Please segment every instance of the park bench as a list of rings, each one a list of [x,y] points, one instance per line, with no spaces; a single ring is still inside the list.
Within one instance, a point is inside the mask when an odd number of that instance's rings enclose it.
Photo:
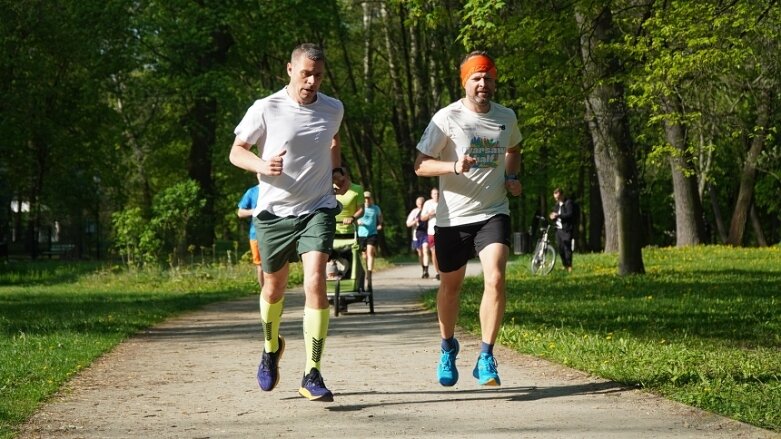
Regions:
[[[54,258],[63,259],[69,257],[73,252],[76,248],[75,244],[51,244],[48,249],[41,252],[41,256],[45,256],[50,259]]]

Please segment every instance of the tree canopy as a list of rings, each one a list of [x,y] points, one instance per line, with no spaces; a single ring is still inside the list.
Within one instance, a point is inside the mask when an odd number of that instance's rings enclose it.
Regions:
[[[35,256],[54,241],[76,244],[80,257],[103,257],[127,247],[127,222],[117,222],[116,213],[152,227],[171,213],[158,211],[162,193],[181,193],[185,181],[195,185],[187,215],[179,218],[180,237],[167,225],[161,253],[243,240],[243,222],[235,218],[236,202],[255,177],[231,166],[227,159],[234,128],[250,104],[288,83],[285,67],[293,47],[300,42],[316,42],[327,51],[327,77],[321,90],[344,101],[346,112],[341,132],[344,159],[356,180],[373,192],[386,217],[384,252],[401,252],[409,245],[404,215],[437,181],[414,176],[415,145],[435,110],[461,97],[457,63],[469,50],[486,49],[497,61],[499,75],[497,101],[517,111],[523,136],[522,197],[511,201],[513,232],[529,233],[535,215],[549,211],[554,187],[563,187],[581,206],[578,243],[579,250],[619,252],[619,274],[643,273],[642,247],[697,244],[766,245],[781,240],[781,148],[777,134],[779,115],[779,6],[776,0],[699,1],[623,0],[526,1],[410,0],[305,2],[301,0],[187,0],[86,3],[0,0],[0,240],[11,252]]]

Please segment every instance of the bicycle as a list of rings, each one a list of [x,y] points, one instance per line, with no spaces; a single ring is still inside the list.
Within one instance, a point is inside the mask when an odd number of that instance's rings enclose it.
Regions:
[[[540,227],[541,235],[536,246],[532,257],[530,269],[532,274],[542,275],[546,275],[552,271],[556,262],[556,252],[554,247],[550,241],[549,243],[549,234],[551,227],[550,223],[542,216],[536,217],[542,221],[542,226]]]

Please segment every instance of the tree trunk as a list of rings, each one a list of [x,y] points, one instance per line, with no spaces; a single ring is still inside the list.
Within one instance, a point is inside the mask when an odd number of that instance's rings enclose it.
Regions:
[[[738,196],[731,221],[727,244],[735,246],[739,246],[743,244],[744,233],[751,203],[753,199],[757,168],[757,160],[765,144],[768,131],[768,124],[770,116],[770,92],[767,87],[763,87],[757,100],[756,121],[753,131],[754,135],[742,171]]]
[[[415,176],[413,167],[416,143],[413,139],[410,118],[410,113],[405,96],[407,96],[402,79],[399,73],[400,64],[398,51],[394,44],[394,40],[391,35],[392,25],[392,19],[387,10],[386,3],[381,3],[380,9],[383,20],[383,27],[388,64],[388,72],[390,76],[393,102],[391,121],[394,129],[395,138],[399,148],[399,158],[402,164],[407,164],[402,167],[403,178],[406,183],[406,206],[414,205],[414,201],[419,193],[419,179]],[[400,16],[399,21],[404,19]]]
[[[422,133],[427,125],[430,118],[433,114],[430,109],[429,95],[426,91],[429,76],[428,73],[427,51],[422,49],[422,41],[426,40],[425,36],[419,38],[420,31],[418,25],[413,25],[410,34],[410,64],[409,68],[412,78],[412,84],[411,89],[415,97],[412,101],[411,106],[413,113],[413,125],[412,127],[413,133]]]
[[[595,120],[589,105],[587,103],[589,110],[586,111],[589,127],[592,132],[592,139],[594,142],[594,162],[601,203],[603,211],[604,227],[604,251],[609,253],[618,252],[618,227],[617,218],[615,214],[618,210],[615,184],[613,177],[616,166],[615,159],[605,144],[606,143],[593,136],[600,128]]]
[[[365,111],[359,111],[354,119],[345,113],[344,128],[341,134],[342,148],[343,152],[349,149],[353,163],[343,163],[353,170],[353,179],[367,187],[372,180],[372,158],[373,144],[370,138],[371,124],[366,125],[366,120],[371,116]],[[336,96],[343,95],[357,96],[361,93],[356,79],[361,72],[356,72],[356,68],[350,56],[350,45],[349,36],[345,29],[340,26],[338,33],[342,59],[341,63],[346,74],[346,81],[339,81],[335,74],[335,69],[329,68],[325,71],[329,78],[329,84],[334,91]],[[366,57],[371,55],[371,5],[363,1],[362,6],[363,11],[364,55],[362,62],[362,73],[364,84],[369,84],[366,72],[367,64],[371,59]],[[333,3],[333,12],[336,22],[342,22],[338,5]],[[343,82],[347,85],[347,90],[343,94],[338,85]],[[363,89],[363,96],[366,103],[367,90]]]
[[[45,177],[49,160],[49,150],[45,141],[38,139],[30,140],[28,144],[33,153],[35,160],[35,171],[31,187],[31,192],[29,198],[29,207],[27,231],[26,235],[28,251],[32,259],[37,259],[39,255],[38,241],[38,237],[41,227],[42,219],[41,196],[43,192]],[[21,215],[21,203],[18,208]]]
[[[602,241],[605,222],[602,199],[602,194],[597,169],[596,171],[595,155],[591,154],[591,161],[589,183],[589,222],[588,243],[587,247],[592,252],[602,252]],[[584,137],[591,147],[592,151],[594,150],[593,142],[589,134]]]
[[[667,142],[672,146],[675,151],[669,158],[673,182],[673,189],[675,204],[676,234],[676,246],[682,247],[701,244],[704,240],[704,233],[703,210],[698,191],[696,173],[692,161],[691,155],[687,147],[687,131],[685,126],[677,121],[683,119],[683,109],[679,100],[675,97],[663,98],[663,105],[666,112],[677,119],[673,121],[668,119],[663,123]]]
[[[212,161],[213,147],[216,140],[217,118],[217,99],[207,94],[203,95],[196,93],[195,101],[187,116],[185,125],[191,139],[191,145],[187,164],[188,176],[199,184],[203,197],[207,202],[186,228],[186,242],[205,247],[211,247],[214,241],[215,231],[215,214],[214,210],[215,188],[212,169]],[[201,54],[198,60],[198,66],[200,74],[207,74],[217,69],[225,63],[229,49],[233,44],[232,36],[224,29],[217,29],[212,34],[212,49],[206,53]]]
[[[591,173],[592,167],[590,166],[593,149],[589,143],[587,151],[581,150],[581,163],[589,163],[589,165],[582,165],[578,167],[578,180],[576,192],[571,195],[575,201],[579,204],[578,215],[576,219],[576,228],[573,237],[573,250],[583,251],[585,248],[586,229],[589,224],[584,213],[584,199],[587,189],[587,184],[590,188]]]
[[[191,139],[191,145],[187,164],[188,176],[198,183],[203,197],[206,201],[205,205],[187,226],[186,242],[200,246],[209,247],[213,244],[215,223],[214,212],[214,203],[215,191],[212,173],[212,158],[216,127],[215,120],[217,108],[216,101],[212,98],[199,98],[189,115],[188,129]]]
[[[588,85],[588,94],[586,102],[589,126],[595,147],[595,160],[602,190],[606,224],[609,218],[616,218],[616,235],[618,247],[618,274],[623,275],[644,273],[642,253],[642,231],[636,229],[641,222],[637,171],[634,156],[634,145],[629,132],[629,124],[625,106],[623,86],[616,80],[622,68],[614,56],[604,54],[604,45],[614,42],[616,30],[612,21],[612,13],[606,5],[589,12],[577,10],[575,16],[581,32],[581,52],[584,65],[584,83]],[[606,233],[611,233],[610,227],[606,227]]]
[[[136,179],[141,189],[142,199],[141,204],[142,215],[148,219],[152,217],[152,205],[153,199],[151,187],[146,169],[146,154],[140,144],[136,135],[132,132],[128,121],[123,113],[123,119],[125,119],[125,124],[124,135],[132,152],[133,161],[135,165],[136,173]],[[120,100],[120,112],[122,112]]]
[[[538,178],[544,183],[539,190],[539,209],[540,215],[547,219],[549,214],[553,210],[550,209],[548,204],[551,193],[548,188],[550,183],[549,171],[549,167],[544,167],[539,171]],[[550,163],[549,144],[546,138],[542,143],[539,150],[540,163]]]
[[[714,220],[716,224],[717,231],[721,244],[727,243],[728,237],[727,229],[722,217],[720,207],[718,201],[718,194],[716,193],[716,189],[711,183],[707,183],[708,190],[711,203],[711,207],[713,212]]]
[[[752,203],[750,209],[750,217],[755,236],[757,241],[757,245],[761,247],[767,247],[768,245],[767,241],[764,234],[761,222],[754,203]]]
[[[369,2],[362,2],[363,20],[364,43],[363,60],[363,93],[365,108],[369,109],[374,101],[373,85],[374,81],[372,73],[374,69],[372,61],[374,54],[374,50],[372,42],[372,18],[375,13],[375,8],[373,3]],[[377,188],[370,188],[373,181],[373,169],[371,165],[375,162],[374,155],[375,145],[371,112],[364,111],[362,121],[361,144],[363,148],[364,158],[369,165],[364,166],[359,172],[367,172],[363,177],[364,184],[369,186],[370,191]]]

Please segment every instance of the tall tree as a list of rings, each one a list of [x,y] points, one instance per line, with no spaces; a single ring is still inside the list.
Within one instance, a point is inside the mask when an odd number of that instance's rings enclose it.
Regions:
[[[755,192],[758,159],[769,140],[774,137],[775,127],[772,127],[771,118],[774,113],[773,103],[777,100],[780,92],[778,76],[781,72],[778,55],[781,46],[778,41],[781,36],[781,15],[776,1],[759,2],[748,9],[751,26],[743,32],[744,38],[752,42],[750,55],[745,66],[746,76],[744,82],[748,97],[754,108],[754,120],[747,138],[750,139],[740,175],[740,182],[729,230],[728,243],[732,245],[742,245],[747,221],[750,213]],[[761,229],[757,235],[758,240],[765,241]]]
[[[680,2],[646,1],[636,20],[638,31],[631,39],[627,38],[627,48],[635,57],[635,68],[632,86],[636,93],[633,97],[635,106],[643,107],[649,112],[649,124],[662,123],[665,145],[655,147],[652,155],[667,157],[672,177],[676,230],[675,237],[677,246],[695,245],[706,241],[701,196],[710,163],[697,155],[696,128],[704,123],[703,116],[713,105],[712,97],[704,96],[701,90],[718,81],[720,76],[730,74],[727,66],[739,63],[742,56],[740,47],[735,47],[732,20],[739,12],[734,5],[726,6],[721,1]]]
[[[98,207],[103,184],[118,183],[110,177],[116,169],[115,135],[113,113],[104,98],[110,73],[127,60],[121,50],[127,38],[127,8],[124,2],[110,1],[103,5],[54,2],[0,2],[0,51],[2,79],[0,87],[0,135],[3,139],[0,154],[9,172],[10,192],[17,201],[27,203],[30,207],[26,229],[27,250],[32,257],[37,257],[39,243],[53,234],[46,230],[57,222],[63,226],[61,237],[77,245],[79,254],[86,255],[82,218],[89,218],[91,230],[95,229],[100,218],[95,211]]]
[[[402,5],[387,5],[383,3],[380,7],[380,11],[383,22],[383,33],[392,93],[391,98],[392,111],[391,118],[394,136],[399,149],[399,158],[402,164],[410,164],[414,163],[416,141],[414,133],[414,111],[410,106],[410,89],[409,84],[405,82],[406,74],[410,66],[409,59],[405,55],[408,49],[405,40],[408,34],[405,17],[405,10]],[[415,176],[413,166],[405,166],[402,170],[403,181],[407,182],[406,192],[408,200],[412,200],[419,192],[418,180]],[[389,7],[395,7],[395,11],[388,11]]]
[[[31,1],[0,1],[0,161],[6,198],[31,202],[32,214],[12,215],[16,230],[27,229],[30,249],[54,220],[68,219],[63,229],[85,248],[95,244],[89,233],[113,210],[142,206],[152,216],[151,201],[159,192],[193,175],[210,203],[189,233],[196,244],[207,245],[212,238],[234,240],[239,224],[233,213],[236,200],[255,179],[230,165],[225,156],[235,125],[251,102],[281,88],[289,81],[284,68],[294,44],[310,40],[325,46],[329,73],[322,90],[343,100],[346,110],[342,132],[345,158],[361,181],[376,192],[388,220],[387,235],[397,249],[407,240],[402,220],[414,197],[427,191],[435,180],[415,178],[412,171],[416,142],[434,110],[461,97],[457,64],[467,50],[488,49],[500,69],[497,100],[517,111],[522,134],[524,197],[511,203],[514,230],[524,230],[534,211],[547,211],[552,186],[563,186],[582,203],[590,249],[600,250],[604,229],[605,249],[624,254],[621,231],[633,213],[634,193],[642,190],[641,215],[631,226],[648,229],[632,235],[650,243],[687,245],[702,242],[699,220],[704,216],[735,244],[779,240],[777,191],[781,160],[771,160],[779,149],[776,133],[779,20],[778,0],[685,2],[661,0],[563,1],[398,0],[374,1],[236,0],[229,7],[215,0],[127,2],[109,0],[100,5]],[[704,194],[711,200],[709,212],[697,213]],[[720,214],[733,220],[720,225]]]
[[[668,156],[672,174],[675,205],[676,231],[676,243],[678,247],[701,244],[705,241],[703,211],[698,189],[697,178],[693,164],[693,158],[688,145],[688,131],[684,122],[667,118],[664,123],[664,129],[667,142],[672,146],[674,152]],[[682,115],[683,111],[681,103],[677,96],[663,98],[662,106],[667,114]]]
[[[729,229],[728,244],[739,246],[743,244],[743,236],[751,208],[757,171],[757,160],[765,145],[767,139],[769,127],[769,117],[771,113],[771,95],[767,87],[762,87],[757,103],[755,128],[745,160],[741,174],[739,190]]]
[[[188,231],[188,241],[209,247],[213,242],[215,231],[215,219],[214,202],[216,195],[213,173],[212,158],[217,136],[218,113],[218,103],[214,90],[209,87],[195,93],[184,123],[191,139],[190,151],[187,162],[188,176],[199,184],[205,201],[199,220],[191,222],[191,227]],[[220,69],[225,63],[228,51],[233,44],[233,40],[224,23],[218,23],[211,29],[208,46],[196,56],[197,60],[196,77],[204,77]]]
[[[623,87],[621,80],[621,65],[618,58],[608,47],[618,36],[618,31],[614,26],[610,1],[588,7],[578,4],[574,15],[581,32],[581,47],[584,70],[584,79],[588,91],[587,104],[590,128],[595,147],[595,157],[599,157],[597,169],[601,185],[604,189],[602,199],[607,217],[615,216],[617,224],[618,260],[618,271],[620,275],[644,273],[642,254],[642,235],[637,232],[637,225],[641,223],[639,205],[639,184],[635,161],[633,140],[630,134]],[[610,163],[600,163],[600,158],[606,158]]]

